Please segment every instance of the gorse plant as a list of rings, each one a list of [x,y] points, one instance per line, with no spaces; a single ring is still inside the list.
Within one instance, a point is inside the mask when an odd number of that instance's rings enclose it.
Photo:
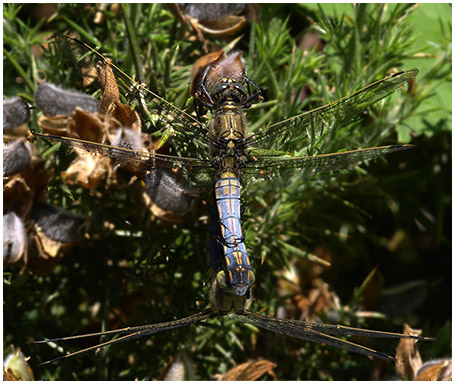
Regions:
[[[242,187],[244,236],[257,277],[252,308],[256,311],[293,318],[309,316],[329,322],[400,332],[405,321],[416,327],[426,326],[423,334],[434,337],[437,329],[447,329],[451,311],[432,302],[433,294],[449,299],[449,238],[450,172],[447,157],[450,153],[450,116],[446,110],[436,125],[428,121],[426,112],[435,110],[430,98],[440,85],[450,81],[451,50],[447,30],[443,26],[436,55],[429,70],[421,72],[414,82],[370,108],[365,118],[324,139],[299,147],[300,155],[311,155],[412,141],[417,148],[342,172],[318,178],[303,178],[297,174],[285,178],[251,182]],[[39,379],[60,380],[158,379],[172,358],[186,360],[185,378],[209,380],[251,359],[265,359],[277,364],[273,371],[278,379],[384,379],[395,372],[390,364],[379,375],[379,362],[320,345],[292,339],[226,320],[218,320],[120,344],[46,366],[34,365],[64,353],[61,346],[25,345],[28,341],[170,320],[196,312],[208,303],[207,244],[207,209],[211,195],[202,193],[194,208],[179,225],[166,223],[150,214],[140,199],[140,183],[128,186],[129,176],[120,173],[116,186],[103,182],[94,190],[64,184],[61,175],[75,155],[66,148],[58,146],[39,148],[54,176],[49,186],[48,202],[88,218],[85,239],[47,275],[20,274],[20,267],[12,266],[4,269],[4,347],[13,344],[22,348]],[[334,5],[319,6],[264,4],[249,7],[250,17],[234,50],[243,50],[249,77],[263,89],[266,99],[246,112],[250,132],[343,97],[393,71],[410,69],[409,61],[422,51],[414,46],[419,38],[411,17],[422,9],[410,4],[360,4],[343,12]],[[80,87],[64,53],[47,43],[53,33],[72,33],[102,53],[131,76],[175,104],[191,111],[192,101],[188,90],[191,66],[204,53],[203,44],[161,4],[101,5],[56,5],[47,21],[31,22],[37,6],[4,5],[4,96],[22,95],[32,103],[38,78],[66,88]],[[425,346],[425,360],[450,351],[446,332],[437,347]],[[207,36],[211,49],[230,46],[230,40]],[[393,355],[395,343],[380,344],[370,345]],[[362,318],[364,312],[384,313],[386,318]],[[75,343],[62,346],[71,350],[85,348],[87,343]],[[156,137],[152,124],[144,124],[146,131]],[[29,126],[37,130],[36,112]],[[318,293],[318,300],[308,299]]]

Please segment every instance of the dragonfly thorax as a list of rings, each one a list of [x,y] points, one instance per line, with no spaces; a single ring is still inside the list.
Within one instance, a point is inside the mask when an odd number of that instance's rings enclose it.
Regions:
[[[246,121],[243,111],[237,107],[225,106],[216,110],[210,124],[210,130],[211,134],[214,139],[211,146],[212,164],[217,170],[222,171],[228,170],[233,171],[240,169],[245,165],[246,159],[244,154],[246,131]]]
[[[226,172],[235,172],[245,167],[247,161],[247,157],[244,152],[245,144],[245,139],[226,139],[222,137],[218,137],[212,144],[212,166],[217,169],[219,174]]]

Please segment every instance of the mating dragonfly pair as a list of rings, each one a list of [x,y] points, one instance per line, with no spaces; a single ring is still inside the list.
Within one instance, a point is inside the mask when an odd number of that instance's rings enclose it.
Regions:
[[[319,139],[333,134],[340,129],[359,119],[369,106],[394,92],[416,76],[418,70],[411,70],[390,75],[348,96],[329,104],[270,125],[248,136],[245,110],[262,99],[260,90],[246,74],[241,54],[212,56],[198,70],[193,79],[192,90],[196,104],[197,117],[182,110],[133,80],[92,48],[76,39],[63,37],[66,45],[78,60],[85,62],[89,55],[97,64],[97,68],[112,68],[120,86],[126,94],[133,94],[141,107],[154,122],[170,130],[174,142],[183,143],[178,156],[144,151],[125,141],[116,146],[45,134],[36,135],[109,157],[117,164],[132,169],[142,176],[146,184],[176,197],[189,196],[191,187],[214,183],[212,203],[210,210],[209,243],[209,266],[213,273],[210,298],[210,308],[199,313],[175,321],[43,341],[47,342],[110,334],[126,334],[121,337],[56,359],[68,357],[100,347],[183,326],[214,317],[228,315],[241,322],[249,323],[268,330],[307,340],[323,343],[366,355],[393,360],[389,355],[337,338],[331,335],[352,335],[373,337],[426,339],[401,334],[275,318],[252,313],[246,309],[250,300],[254,276],[242,232],[240,218],[240,184],[249,177],[263,178],[298,172],[306,175],[342,169],[352,164],[412,147],[408,145],[386,146],[313,156],[293,156],[290,149],[300,150],[304,144],[301,138]],[[207,109],[211,112],[210,123],[204,124],[200,118]],[[268,146],[267,150],[261,150],[260,146]],[[102,75],[113,73],[105,70]]]

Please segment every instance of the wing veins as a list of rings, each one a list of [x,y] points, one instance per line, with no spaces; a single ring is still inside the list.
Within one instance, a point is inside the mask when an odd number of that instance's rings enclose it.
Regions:
[[[303,321],[282,319],[259,315],[251,312],[247,312],[243,315],[239,314],[232,316],[241,322],[251,324],[267,330],[293,337],[313,342],[324,343],[330,346],[365,355],[388,360],[395,360],[395,358],[384,353],[346,340],[339,339],[330,335],[330,333],[338,335],[350,336],[355,335],[373,337],[398,338],[415,338],[417,337],[407,336],[389,332],[371,331],[348,327],[338,326],[331,326],[327,324],[319,326],[317,323],[311,323]],[[329,332],[327,334],[321,332]]]
[[[115,162],[128,165],[137,165],[148,162],[155,162],[159,164],[166,163],[170,165],[180,164],[181,166],[197,168],[206,168],[211,167],[211,162],[205,159],[185,157],[145,152],[138,150],[110,145],[109,144],[97,143],[80,139],[40,133],[34,132],[34,135],[73,146],[111,158]],[[116,159],[116,156],[122,159]]]
[[[330,131],[334,132],[346,126],[360,117],[363,111],[376,102],[398,90],[405,83],[415,77],[418,71],[414,69],[411,70],[402,72],[386,77],[366,86],[359,90],[336,101],[278,122],[271,125],[264,130],[251,135],[247,140],[248,145],[253,146],[275,137],[284,131],[288,135],[292,132],[297,130],[302,126],[311,122],[315,126],[319,137],[330,132],[325,131],[324,119],[329,119],[338,126]],[[336,119],[335,114],[344,115],[345,119]],[[377,92],[373,93],[374,88],[380,88]],[[309,131],[309,127],[305,128]]]
[[[247,173],[255,173],[270,176],[286,170],[300,170],[306,167],[308,172],[313,174],[322,172],[335,171],[348,165],[367,160],[372,160],[386,154],[408,149],[413,148],[413,145],[405,144],[401,145],[395,145],[375,147],[353,150],[335,153],[323,154],[313,156],[291,157],[284,157],[258,156],[258,160],[248,164],[243,169]]]
[[[188,129],[196,131],[199,135],[194,138],[203,142],[209,144],[211,140],[211,135],[209,129],[196,118],[165,99],[133,79],[120,68],[109,60],[96,50],[84,42],[71,36],[63,34],[57,39],[57,43],[64,45],[71,44],[73,54],[83,56],[82,49],[91,53],[97,58],[105,64],[110,66],[121,80],[126,84],[121,86],[130,94],[138,93],[148,100],[152,104],[152,108],[156,109],[159,113],[159,117],[163,119],[180,133],[188,137],[191,132],[184,129],[177,129],[178,124],[183,124]],[[74,59],[78,62],[81,58],[76,56]],[[128,89],[129,85],[134,91]],[[169,114],[171,118],[165,115]],[[179,121],[175,123],[176,118]]]
[[[32,343],[35,344],[63,341],[112,334],[130,333],[117,339],[111,340],[74,352],[73,352],[39,364],[43,365],[74,356],[99,348],[118,343],[134,339],[168,330],[179,328],[189,324],[192,324],[218,315],[209,309],[193,315],[180,319],[162,323],[152,324],[134,327],[128,327],[116,330],[80,335],[36,341]]]

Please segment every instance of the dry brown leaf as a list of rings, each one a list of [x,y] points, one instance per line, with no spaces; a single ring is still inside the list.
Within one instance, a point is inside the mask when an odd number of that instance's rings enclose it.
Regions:
[[[257,380],[265,374],[267,373],[273,377],[276,381],[276,376],[273,370],[276,366],[276,364],[270,361],[266,360],[259,360],[255,361],[249,361],[245,363],[238,365],[222,375],[217,375],[216,379],[220,381],[252,381]]]
[[[19,137],[28,137],[31,133],[28,123],[27,124],[23,124],[19,126],[13,128],[3,133],[4,135],[4,139],[6,139],[10,140]]]
[[[323,312],[327,312],[335,308],[335,303],[336,301],[335,294],[329,290],[329,285],[321,279],[319,278],[314,280],[314,284],[318,286],[309,293],[309,298],[311,305],[309,309],[316,314],[322,314]]]
[[[3,368],[3,381],[19,381],[19,379],[15,376],[13,371],[11,369],[7,369]]]
[[[413,381],[417,375],[417,371],[419,370],[422,365],[422,361],[417,347],[417,340],[409,339],[400,339],[396,355],[396,366],[397,374],[403,379],[407,378]],[[422,330],[413,329],[405,323],[404,325],[403,334],[406,335],[421,336]]]
[[[45,171],[43,160],[37,158],[33,158],[30,166],[22,172],[13,176],[4,186],[4,212],[11,216],[14,216],[14,222],[12,226],[4,222],[4,248],[4,264],[9,264],[21,260],[24,266],[28,266],[29,258],[29,240],[27,234],[29,231],[25,225],[30,217],[33,205],[47,199],[47,190],[49,181],[53,175]],[[5,263],[5,255],[7,259]]]
[[[45,258],[41,257],[40,252],[45,252],[40,248],[42,244],[35,243],[37,249],[30,249],[28,257],[27,268],[32,273],[40,276],[44,276],[50,273],[62,258],[60,257],[49,257]]]
[[[340,301],[336,293],[330,290],[328,284],[318,276],[323,271],[318,264],[306,261],[303,263],[294,264],[278,273],[278,283],[279,295],[290,297],[286,300],[289,305],[286,306],[286,317],[299,318],[307,320],[315,320],[322,314],[340,308]],[[311,277],[311,287],[309,291],[306,285],[309,274]],[[305,295],[300,292],[307,291]]]
[[[15,212],[21,219],[27,218],[30,212],[31,208],[33,204],[34,196],[34,192],[22,175],[16,175],[8,181],[4,186],[3,193],[4,212]]]

